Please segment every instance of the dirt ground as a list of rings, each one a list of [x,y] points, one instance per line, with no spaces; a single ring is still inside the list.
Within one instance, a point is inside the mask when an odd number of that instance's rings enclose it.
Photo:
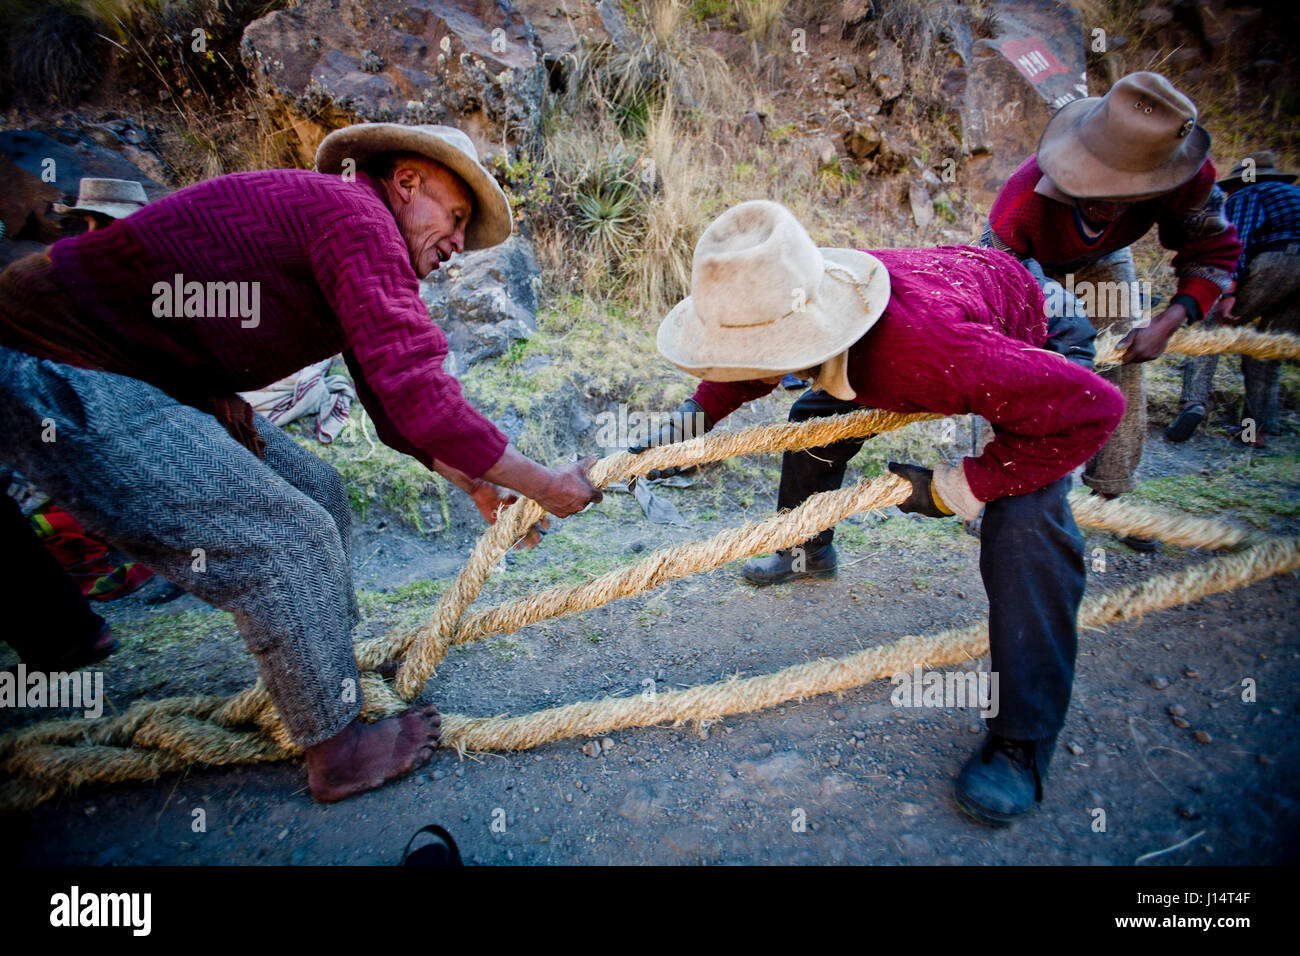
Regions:
[[[698,726],[617,731],[584,752],[582,739],[560,741],[523,753],[458,756],[442,750],[414,776],[333,807],[312,803],[299,762],[237,769],[197,769],[148,784],[90,790],[0,822],[0,844],[16,862],[93,864],[391,864],[418,827],[437,821],[454,832],[469,862],[488,864],[691,863],[1127,864],[1183,843],[1151,864],[1255,864],[1294,861],[1300,827],[1300,635],[1296,581],[1288,576],[1081,636],[1074,697],[1041,806],[1031,818],[1002,831],[966,819],[952,800],[952,780],[982,734],[974,709],[902,709],[891,705],[889,682]],[[840,526],[841,572],[832,580],[756,589],[739,580],[739,563],[598,609],[457,649],[440,669],[428,692],[443,710],[471,714],[518,713],[587,698],[640,693],[649,678],[661,689],[771,671],[796,662],[983,619],[987,607],[977,568],[978,542],[955,523],[914,519],[894,514],[859,517]],[[669,542],[690,540],[771,511],[777,462],[772,456],[751,473],[709,465],[692,488],[660,491],[678,505],[691,527],[650,525],[629,496],[609,494],[604,505],[560,524],[537,552],[512,555],[485,600],[602,570]],[[254,673],[231,619],[190,598],[150,608],[137,596],[106,606],[126,645],[105,667],[107,692],[117,708],[138,697],[239,689]],[[441,536],[425,536],[374,513],[354,530],[354,563],[369,634],[426,613],[468,549],[473,529],[466,523]],[[1297,436],[1284,436],[1265,457],[1247,450],[1216,428],[1179,447],[1166,444],[1153,427],[1141,477],[1212,473],[1253,459],[1272,468],[1271,500],[1284,502],[1259,522],[1275,532],[1297,533]],[[1088,532],[1088,549],[1104,548],[1106,572],[1090,574],[1089,589],[1112,588],[1207,557],[1167,547],[1156,554],[1134,553],[1104,534]],[[784,398],[753,409],[754,418],[776,418]],[[1242,702],[1242,680],[1253,678],[1258,699]]]

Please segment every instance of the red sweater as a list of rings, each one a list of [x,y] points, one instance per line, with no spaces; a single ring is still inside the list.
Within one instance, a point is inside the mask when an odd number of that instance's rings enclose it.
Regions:
[[[298,170],[273,170],[221,176],[169,194],[107,228],[55,243],[50,250],[54,277],[137,365],[132,375],[157,384],[182,380],[196,393],[218,395],[259,388],[342,350],[356,380],[358,392],[383,441],[430,466],[435,457],[477,478],[499,460],[508,442],[505,436],[463,398],[458,381],[442,369],[449,345],[421,300],[409,253],[375,181],[362,172],[355,181]],[[158,317],[155,312],[155,283],[173,284],[178,273],[185,282],[258,283],[259,322],[248,328],[240,315]]]
[[[892,298],[880,319],[849,351],[848,378],[861,405],[903,413],[934,412],[948,415],[977,413],[993,423],[997,435],[978,458],[966,457],[962,463],[972,492],[982,501],[1032,492],[1064,476],[1099,450],[1120,420],[1125,405],[1120,391],[1097,375],[1041,347],[1046,339],[1045,301],[1036,281],[1012,256],[996,250],[949,246],[936,249],[872,250],[890,272]],[[693,397],[716,422],[745,402],[769,393],[774,386],[755,381],[725,383],[704,381]]]
[[[1157,224],[1159,240],[1165,248],[1177,253],[1172,261],[1178,279],[1176,294],[1187,294],[1198,303],[1203,317],[1229,285],[1242,250],[1235,228],[1224,214],[1225,195],[1215,187],[1215,169],[1208,159],[1191,181],[1164,195],[1134,204],[1095,238],[1089,241],[1081,230],[1075,207],[1033,191],[1043,176],[1033,154],[1012,175],[1000,191],[989,214],[995,247],[1038,260],[1047,272],[1058,274],[1076,270],[1135,242]]]

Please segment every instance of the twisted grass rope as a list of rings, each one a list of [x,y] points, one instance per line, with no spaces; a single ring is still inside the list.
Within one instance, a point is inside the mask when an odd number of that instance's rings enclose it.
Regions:
[[[888,473],[868,483],[817,495],[790,512],[724,532],[707,541],[672,547],[585,584],[561,586],[464,617],[495,565],[543,512],[535,503],[524,499],[501,512],[496,523],[481,536],[467,562],[425,626],[358,644],[365,719],[374,720],[397,712],[419,693],[451,644],[514,630],[550,616],[585,610],[742,557],[793,545],[854,513],[895,504],[906,498],[908,483]],[[190,696],[135,703],[113,718],[47,721],[0,735],[0,768],[9,778],[0,784],[0,809],[26,809],[85,783],[152,779],[195,763],[225,765],[284,759],[302,752],[288,737],[261,682],[229,697]],[[978,656],[988,644],[984,625],[923,637],[910,637],[837,660],[809,662],[767,675],[661,694],[653,701],[628,698],[591,701],[517,717],[473,718],[449,713],[443,720],[443,744],[463,750],[519,749],[570,735],[689,719],[704,720],[791,699],[846,689],[921,664],[931,665]],[[1076,493],[1070,498],[1079,523],[1118,532],[1146,534],[1188,547],[1251,549],[1117,592],[1088,597],[1080,616],[1080,626],[1092,626],[1241,586],[1298,567],[1296,540],[1266,539],[1226,524]],[[944,416],[863,410],[839,417],[719,433],[635,456],[620,452],[596,463],[589,474],[597,486],[664,467],[693,465],[752,452],[812,448]],[[382,662],[405,658],[393,688],[372,671]]]
[[[1292,334],[1266,333],[1247,327],[1218,326],[1210,328],[1188,327],[1177,330],[1169,340],[1166,351],[1195,356],[1214,354],[1237,353],[1263,360],[1278,359],[1300,359],[1300,336]],[[1097,338],[1095,365],[1099,368],[1120,364],[1123,353],[1116,347],[1123,336],[1103,331]]]

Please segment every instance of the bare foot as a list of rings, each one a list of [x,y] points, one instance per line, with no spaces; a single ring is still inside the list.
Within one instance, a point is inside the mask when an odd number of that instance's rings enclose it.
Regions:
[[[393,779],[406,775],[430,759],[440,734],[440,718],[434,705],[426,704],[412,707],[393,717],[371,724],[355,721],[334,737],[305,750],[310,791],[319,802],[336,802],[352,795],[376,788]]]

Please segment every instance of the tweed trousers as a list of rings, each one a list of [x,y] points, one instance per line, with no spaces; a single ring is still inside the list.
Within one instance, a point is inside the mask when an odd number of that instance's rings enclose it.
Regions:
[[[1085,466],[1082,478],[1084,484],[1100,493],[1119,494],[1132,491],[1136,484],[1135,475],[1142,457],[1147,423],[1143,364],[1134,363],[1096,373],[1120,389],[1125,401],[1125,411],[1119,424],[1106,443]],[[1047,272],[1050,277],[1073,289],[1088,307],[1089,320],[1098,332],[1109,330],[1120,336],[1128,333],[1141,319],[1143,308],[1131,249],[1127,246],[1069,274]]]
[[[267,444],[264,461],[236,442],[212,416],[179,402],[145,382],[119,375],[82,370],[0,347],[0,460],[21,472],[79,520],[88,531],[216,607],[232,612],[279,714],[295,742],[307,747],[335,736],[359,714],[361,695],[350,634],[359,617],[351,576],[349,500],[338,473],[259,415],[254,422]]]
[[[1300,241],[1283,248],[1256,253],[1250,261],[1246,274],[1240,281],[1235,312],[1247,321],[1259,318],[1255,328],[1262,332],[1300,334]],[[1254,419],[1259,433],[1278,434],[1280,360],[1262,360],[1242,355],[1241,364],[1245,389],[1241,420]],[[1183,365],[1182,403],[1197,402],[1208,406],[1212,383],[1220,355],[1190,357]]]

